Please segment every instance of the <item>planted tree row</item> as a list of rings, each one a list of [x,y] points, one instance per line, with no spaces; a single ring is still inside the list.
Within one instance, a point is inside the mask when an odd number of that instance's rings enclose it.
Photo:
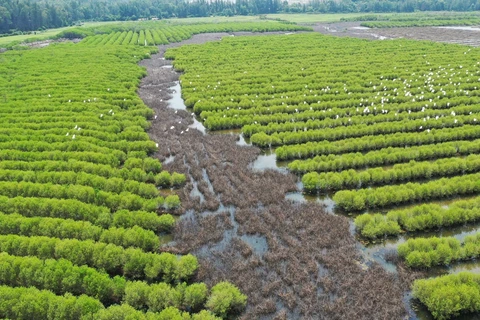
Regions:
[[[367,120],[378,116],[379,121],[391,121],[406,118],[440,117],[449,115],[453,110],[457,115],[468,114],[472,111],[470,106],[474,104],[477,94],[474,83],[466,83],[465,88],[469,94],[459,90],[448,91],[442,91],[442,95],[425,92],[412,86],[418,85],[423,86],[425,81],[410,84],[400,83],[384,91],[382,96],[376,95],[372,97],[370,88],[371,84],[364,84],[360,87],[345,93],[330,94],[330,89],[325,91],[324,87],[337,85],[342,86],[348,79],[330,81],[326,83],[308,83],[309,90],[302,88],[302,82],[295,85],[294,80],[288,81],[288,87],[283,87],[286,83],[276,83],[275,89],[270,88],[266,89],[255,87],[260,80],[252,81],[251,87],[243,83],[241,87],[231,81],[225,81],[223,86],[214,83],[206,84],[206,88],[200,89],[201,95],[196,86],[191,98],[185,101],[186,107],[192,107],[205,121],[205,126],[211,130],[240,127],[249,123],[253,125],[255,121],[262,124],[277,122],[299,122],[309,120],[337,119],[350,124],[354,121],[354,117]],[[402,90],[402,85],[410,90],[406,96],[400,96],[398,90]],[[202,100],[207,91],[215,94],[214,98]],[[439,85],[450,86],[447,80],[437,80]],[[232,97],[237,90],[242,90],[245,95]],[[381,107],[371,106],[370,99]],[[186,87],[191,87],[194,83],[190,84],[181,83]],[[268,82],[269,78],[266,74],[263,80]],[[384,95],[393,96],[386,101]],[[217,91],[225,91],[218,96]],[[410,97],[415,92],[415,99]]]
[[[157,250],[160,244],[159,237],[153,231],[143,229],[136,225],[131,228],[120,228],[114,227],[107,229],[92,225],[90,222],[80,221],[75,221],[67,219],[36,217],[32,218],[24,217],[18,214],[6,215],[0,212],[0,234],[6,235],[11,234],[15,235],[34,236],[47,236],[65,239],[93,240],[113,244],[124,247],[137,247],[146,251],[153,251]]]
[[[410,183],[398,185],[381,187],[374,189],[362,189],[355,191],[345,190],[337,192],[333,198],[337,206],[346,211],[359,211],[368,208],[379,208],[407,203],[437,199],[446,198],[463,195],[476,194],[480,192],[480,173],[450,178],[444,178],[424,183]]]
[[[8,214],[20,213],[24,217],[47,217],[67,219],[71,219],[77,221],[86,221],[90,222],[94,225],[104,228],[108,228],[112,226],[117,227],[130,228],[136,225],[148,230],[158,231],[168,231],[173,227],[174,219],[170,214],[159,215],[154,212],[138,211],[118,210],[112,214],[107,207],[84,203],[77,200],[69,199],[57,199],[30,197],[21,197],[9,198],[4,196],[0,196],[0,212]]]
[[[231,32],[246,31],[261,32],[284,31],[295,31],[300,30],[305,31],[310,31],[311,29],[293,24],[289,24],[274,22],[228,22],[224,23],[201,24],[183,25],[168,25],[160,23],[150,25],[152,28],[145,27],[137,32],[138,26],[131,24],[126,24],[108,27],[109,32],[111,29],[124,30],[103,35],[91,36],[84,39],[83,44],[94,45],[138,45],[143,46],[164,45],[173,42],[179,42],[190,38],[195,34],[217,32]],[[96,28],[96,32],[102,31],[102,28]]]
[[[463,272],[456,274],[451,274],[433,278],[416,280],[413,285],[412,292],[413,296],[425,304],[436,320],[437,319],[442,320],[451,318],[459,315],[463,313],[476,313],[480,311],[479,303],[480,297],[480,275],[469,272]]]
[[[123,301],[139,310],[146,309],[151,312],[160,312],[169,307],[186,310],[200,310],[206,304],[207,308],[225,318],[229,312],[244,308],[246,303],[246,297],[234,286],[226,282],[220,283],[212,288],[212,296],[207,301],[208,289],[204,283],[188,285],[184,282],[174,286],[165,283],[149,284],[139,281],[131,282],[120,276],[110,278],[108,274],[86,266],[77,266],[64,259],[55,260],[51,259],[43,260],[33,257],[17,257],[4,253],[0,253],[0,266],[3,271],[0,275],[0,280],[3,284],[15,287],[33,287],[43,290],[48,290],[58,295],[70,293],[76,296],[86,295],[96,299],[107,305]],[[219,303],[218,298],[223,296],[231,296]]]
[[[30,319],[34,318],[62,320],[99,319],[99,320],[122,319],[155,320],[219,320],[221,318],[214,315],[211,311],[203,310],[197,313],[189,313],[178,309],[174,307],[168,307],[157,313],[139,311],[127,304],[113,305],[105,308],[101,302],[96,299],[83,295],[76,297],[68,293],[62,296],[56,295],[52,292],[48,290],[40,290],[34,287],[18,287],[14,288],[6,286],[0,286],[0,292],[3,298],[4,303],[0,304],[0,315],[6,318],[17,319]],[[214,291],[213,287],[208,301],[214,301],[217,296],[225,292]]]
[[[225,38],[219,42],[168,49],[164,57],[171,59],[176,70],[181,72],[182,97],[187,107],[192,108],[208,129],[242,128],[245,137],[251,137],[252,143],[262,147],[282,146],[275,150],[277,160],[304,159],[291,162],[288,168],[299,173],[318,171],[303,178],[306,188],[317,191],[363,188],[359,190],[338,191],[333,198],[337,206],[347,211],[353,211],[447,198],[463,195],[479,195],[480,187],[477,165],[472,156],[469,168],[459,155],[466,156],[480,152],[477,105],[480,94],[480,66],[477,49],[427,42],[419,42],[402,39],[387,42],[329,37],[313,34],[271,37]],[[406,225],[413,229],[441,224],[448,225],[477,219],[476,209],[458,208],[447,212],[404,215],[405,225],[379,215],[358,217],[358,226],[366,236],[374,237],[383,234],[396,234],[405,231]],[[423,183],[408,183],[368,189],[365,187],[446,176],[450,177]],[[394,164],[402,164],[388,169],[374,168]],[[366,169],[360,172],[345,169]]]
[[[304,158],[312,157],[318,155],[337,154],[351,152],[362,152],[390,147],[413,146],[438,143],[459,140],[475,139],[480,137],[480,126],[475,126],[465,125],[459,130],[455,128],[450,128],[412,133],[398,133],[387,135],[378,136],[374,135],[355,138],[346,139],[336,142],[325,141],[319,142],[308,142],[304,144],[278,147],[275,151],[278,159],[285,160],[285,159]],[[273,144],[273,139],[260,132],[256,144],[267,146]]]
[[[387,28],[410,27],[422,27],[445,26],[474,26],[480,24],[480,19],[465,19],[451,20],[437,19],[439,20],[427,19],[429,20],[405,21],[384,21],[366,22],[362,22],[361,25],[362,26],[370,28]]]
[[[321,172],[338,171],[354,168],[362,168],[386,165],[390,165],[403,162],[427,160],[462,155],[466,156],[473,153],[478,153],[480,150],[480,139],[470,141],[460,141],[441,143],[432,145],[416,146],[405,148],[386,148],[376,151],[372,151],[365,153],[349,153],[338,155],[334,154],[317,156],[311,159],[303,160],[295,160],[288,164],[288,168],[294,172],[303,173],[313,171]]]
[[[411,267],[422,268],[429,268],[438,265],[448,265],[453,262],[461,260],[474,259],[480,255],[480,234],[473,235],[469,235],[461,242],[453,237],[443,237],[439,238],[435,237],[427,238],[420,238],[410,239],[406,242],[398,246],[398,252],[400,257],[405,260],[406,264]]]
[[[110,278],[108,274],[86,266],[77,266],[64,259],[55,260],[51,259],[41,260],[35,257],[17,257],[4,253],[0,253],[0,266],[3,271],[0,275],[0,280],[3,284],[15,287],[33,287],[43,290],[48,290],[58,295],[70,293],[76,296],[86,295],[96,299],[107,305],[123,301],[138,310],[146,309],[152,312],[159,312],[169,307],[186,310],[201,310],[205,304],[211,310],[224,318],[233,309],[240,309],[245,307],[246,299],[235,286],[228,283],[220,283],[212,288],[212,296],[207,302],[208,290],[204,283],[188,285],[184,282],[174,286],[165,283],[149,284],[139,281],[131,282],[120,276]],[[223,299],[222,304],[218,304],[218,296],[230,295],[231,299]]]
[[[391,113],[375,115],[371,114],[367,115],[358,115],[350,116],[344,111],[339,113],[338,109],[327,112],[329,117],[326,117],[326,112],[310,111],[305,111],[301,113],[288,114],[278,113],[278,114],[255,116],[251,119],[248,117],[236,117],[237,121],[244,118],[246,123],[259,122],[256,124],[243,125],[242,132],[245,136],[249,137],[256,133],[262,132],[269,134],[293,131],[293,132],[317,129],[345,127],[343,132],[353,136],[354,132],[350,132],[352,126],[358,126],[358,129],[369,134],[380,133],[382,134],[395,132],[416,131],[421,126],[426,129],[435,127],[439,128],[442,126],[459,126],[462,124],[456,123],[452,123],[451,119],[446,117],[452,114],[449,112],[439,112],[435,110],[429,110],[422,112],[409,113],[405,112],[399,113]],[[459,108],[451,108],[460,119],[464,119],[461,112],[467,115],[471,112],[471,107],[464,111]],[[211,117],[204,121],[208,129],[216,130],[209,125]],[[474,115],[471,122],[476,119]],[[223,125],[220,129],[226,129]],[[202,111],[200,117],[204,116]],[[335,117],[339,115],[338,119]]]
[[[337,190],[363,188],[369,186],[393,184],[420,179],[428,179],[470,173],[474,173],[480,171],[480,156],[476,155],[471,155],[464,158],[452,157],[454,158],[441,159],[431,162],[417,162],[413,160],[406,164],[397,164],[390,168],[373,168],[362,171],[346,170],[339,172],[334,172],[322,173],[312,172],[305,174],[302,178],[302,182],[305,190],[312,193],[323,192],[331,190]]]
[[[125,181],[112,180],[124,185],[126,180],[132,180],[138,182],[154,183],[158,186],[167,187],[180,187],[185,181],[185,175],[181,174],[175,172],[171,174],[167,171],[162,171],[154,175],[154,171],[161,171],[161,166],[157,167],[158,161],[150,164],[150,160],[155,160],[150,158],[143,159],[143,163],[141,167],[135,162],[142,161],[142,159],[132,158],[136,161],[126,161],[121,169],[117,169],[107,165],[97,164],[85,161],[69,160],[71,161],[35,161],[31,162],[23,161],[4,161],[0,162],[0,169],[7,170],[15,170],[39,172],[42,174],[47,174],[47,172],[57,172],[58,175],[61,172],[71,172],[87,174],[94,176],[99,180],[98,184],[105,184],[113,178],[120,178]],[[116,186],[117,191],[123,188]],[[94,182],[90,182],[90,186],[93,186]]]
[[[66,296],[58,297],[47,291],[21,291],[11,300],[2,294],[0,318],[49,319],[123,319],[127,317],[139,319],[216,319],[212,312],[205,311],[191,316],[187,311],[211,310],[223,316],[230,316],[231,312],[244,307],[246,298],[235,288],[209,294],[205,284],[192,282],[199,263],[192,255],[178,256],[167,253],[158,253],[160,242],[158,233],[172,229],[175,221],[171,215],[157,215],[162,211],[178,208],[181,202],[176,194],[161,198],[156,187],[181,186],[185,181],[185,175],[163,171],[160,161],[150,158],[162,145],[161,141],[152,141],[146,132],[155,113],[138,97],[137,88],[147,71],[137,63],[158,50],[152,47],[122,45],[126,40],[147,43],[154,38],[153,32],[132,30],[115,30],[111,35],[94,37],[91,45],[64,43],[39,50],[9,51],[2,54],[0,89],[2,104],[0,112],[0,220],[1,282],[13,286],[32,286],[49,289]],[[135,290],[125,291],[133,281],[145,281],[149,291],[143,310],[136,310],[126,305],[105,309],[98,300],[87,301],[91,308],[73,305],[84,297],[72,300],[70,294],[94,296],[106,304],[119,303],[138,295]],[[177,39],[189,35],[180,32],[176,38],[165,29],[165,36]],[[240,303],[232,304],[234,291],[242,298]],[[148,309],[160,311],[143,313]],[[26,302],[33,306],[22,306]]]
[[[165,198],[159,196],[152,199],[146,199],[128,192],[123,192],[119,194],[115,194],[108,192],[95,190],[95,188],[78,185],[57,185],[49,183],[44,184],[27,182],[0,182],[0,194],[11,198],[18,197],[34,197],[64,199],[74,199],[83,202],[107,207],[113,211],[124,209],[133,210],[156,211],[159,207],[163,206],[168,209],[177,207],[181,204],[177,195],[170,195]]]
[[[0,253],[0,267],[4,271],[0,273],[0,280],[2,284],[8,285],[14,287],[35,287],[42,290],[49,290],[58,295],[62,295],[68,292],[76,296],[84,294],[99,300],[103,303],[109,304],[121,301],[124,295],[126,280],[119,276],[111,278],[105,273],[86,266],[75,266],[70,261],[63,259],[55,260],[49,259],[45,260],[41,260],[35,257],[20,257],[12,256],[6,253]]]
[[[473,199],[456,201],[452,203],[446,208],[436,204],[425,204],[402,210],[395,210],[389,211],[386,215],[378,214],[365,214],[358,216],[355,220],[355,226],[362,236],[369,238],[374,238],[388,236],[395,236],[404,231],[409,232],[415,232],[452,226],[475,222],[480,219],[480,198],[476,197]]]
[[[198,266],[197,260],[192,254],[179,257],[169,253],[148,253],[136,248],[125,248],[118,246],[90,240],[62,239],[47,237],[31,237],[12,235],[0,235],[0,252],[5,252],[11,255],[20,256],[35,256],[41,259],[66,259],[76,265],[85,265],[97,269],[102,269],[112,276],[120,275],[130,280],[138,279],[150,281],[162,280],[166,282],[189,280],[197,270]]]
[[[421,132],[425,131],[429,132],[434,129],[460,127],[466,124],[476,125],[478,114],[461,117],[457,119],[450,118],[444,118],[424,120],[408,121],[408,125],[405,123],[391,123],[387,124],[383,123],[370,125],[357,125],[348,127],[330,128],[326,128],[314,130],[309,130],[305,127],[300,130],[292,132],[282,132],[269,135],[262,132],[251,135],[251,143],[265,147],[268,140],[269,146],[273,146],[293,144],[297,144],[312,141],[320,141],[324,140],[333,141],[359,137],[393,134],[411,132]]]

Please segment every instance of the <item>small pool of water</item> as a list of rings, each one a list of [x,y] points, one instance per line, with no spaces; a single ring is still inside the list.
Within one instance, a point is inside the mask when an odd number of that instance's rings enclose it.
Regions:
[[[268,244],[266,239],[264,236],[254,235],[244,235],[240,237],[240,239],[249,245],[252,249],[254,253],[255,254],[261,257],[268,251]]]
[[[168,107],[173,109],[182,110],[186,110],[187,108],[182,97],[181,96],[181,87],[179,81],[174,81],[173,85],[168,89],[171,91],[171,97],[168,101]]]
[[[442,27],[437,27],[435,28],[448,29],[455,30],[472,31],[480,31],[480,27],[462,26],[440,26]]]
[[[251,146],[252,144],[249,139],[245,139],[241,129],[228,129],[224,130],[220,130],[209,132],[214,135],[218,134],[236,136],[237,140],[236,144],[240,146]]]
[[[262,171],[269,169],[281,172],[282,173],[288,173],[287,164],[289,162],[282,161],[278,161],[274,149],[267,149],[262,151],[262,154],[259,155],[255,161],[251,164],[251,168],[255,170]]]
[[[273,154],[265,155],[259,155],[255,161],[251,164],[251,168],[258,171],[263,171],[268,169],[283,172],[287,172],[287,170],[288,169],[277,166],[276,156],[273,152]]]
[[[171,97],[168,101],[168,107],[173,109],[180,110],[190,111],[192,110],[187,110],[187,108],[182,97],[181,92],[181,86],[179,82],[180,81],[175,81],[171,87],[169,88],[171,91]],[[189,125],[189,128],[196,129],[203,133],[204,134],[206,134],[206,129],[202,123],[196,119],[195,115],[193,112],[191,113],[192,117],[193,124]]]
[[[176,156],[171,155],[164,160],[164,164],[168,164],[174,161],[175,157]]]

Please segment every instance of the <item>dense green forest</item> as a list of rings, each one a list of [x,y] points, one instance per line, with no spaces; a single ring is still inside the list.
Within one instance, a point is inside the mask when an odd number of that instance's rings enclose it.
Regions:
[[[402,12],[425,11],[463,11],[480,10],[480,0],[455,0],[451,1],[439,0],[385,0],[381,1],[371,0],[311,0],[306,4],[290,4],[286,1],[278,0],[216,0],[212,1],[200,0],[191,1],[181,0],[170,1],[164,0],[69,0],[65,1],[55,0],[0,0],[0,34],[11,33],[17,31],[28,31],[67,26],[83,21],[99,20],[103,21],[122,20],[135,20],[143,18],[199,17],[214,15],[250,15],[285,12],[316,12],[327,13],[350,12]]]

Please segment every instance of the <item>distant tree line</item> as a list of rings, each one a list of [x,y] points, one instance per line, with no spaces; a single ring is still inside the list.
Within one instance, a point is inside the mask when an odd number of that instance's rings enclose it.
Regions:
[[[480,0],[311,0],[306,4],[293,4],[282,8],[284,12],[299,12],[337,13],[354,12],[403,12],[426,11],[469,11],[480,10]]]
[[[233,1],[225,0],[196,0],[192,1],[184,0],[74,0],[0,0],[0,34],[31,31],[67,26],[83,21],[98,21],[131,20],[155,18],[159,19],[177,17],[181,18],[190,17],[201,17],[213,15],[229,16],[234,15],[252,15],[285,12],[312,12],[329,13],[352,12],[402,12],[425,11],[459,11],[480,10],[480,0],[381,0],[312,0],[304,4],[295,3],[289,5],[287,1],[275,0],[237,0]]]

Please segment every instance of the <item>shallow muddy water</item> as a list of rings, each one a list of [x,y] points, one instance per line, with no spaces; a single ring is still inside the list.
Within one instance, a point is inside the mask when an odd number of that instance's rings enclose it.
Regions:
[[[354,37],[375,40],[400,39],[401,38],[451,43],[480,47],[480,38],[478,34],[480,27],[476,26],[457,26],[435,27],[412,27],[390,28],[368,28],[360,26],[361,22],[338,22],[334,23],[323,23],[313,26],[315,31],[325,34],[342,37]]]

